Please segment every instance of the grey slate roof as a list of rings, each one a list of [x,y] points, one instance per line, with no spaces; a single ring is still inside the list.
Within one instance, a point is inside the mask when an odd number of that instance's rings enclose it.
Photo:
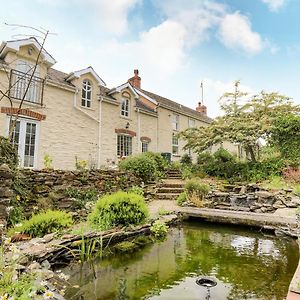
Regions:
[[[64,79],[66,78],[68,74],[58,70],[51,68],[49,68],[48,73],[46,79],[49,79],[59,84],[69,85],[70,87],[74,87],[74,85]]]
[[[140,89],[141,92],[154,99],[161,105],[166,107],[179,113],[182,113],[190,116],[207,123],[211,123],[212,121],[213,120],[206,115],[188,107],[164,97],[142,89]]]

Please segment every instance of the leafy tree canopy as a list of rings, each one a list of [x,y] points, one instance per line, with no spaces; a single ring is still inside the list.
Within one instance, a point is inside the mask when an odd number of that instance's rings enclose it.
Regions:
[[[300,106],[294,105],[292,101],[287,97],[274,92],[268,93],[263,91],[257,95],[250,96],[246,93],[238,91],[239,81],[235,83],[235,92],[231,93],[226,93],[220,98],[221,108],[224,112],[224,115],[217,118],[209,125],[197,128],[192,128],[181,132],[179,136],[186,141],[185,149],[194,149],[195,152],[200,153],[212,146],[227,141],[240,144],[250,156],[252,161],[256,161],[257,157],[256,150],[259,139],[263,139],[269,141],[276,120],[288,114],[293,115],[299,115],[300,111]]]

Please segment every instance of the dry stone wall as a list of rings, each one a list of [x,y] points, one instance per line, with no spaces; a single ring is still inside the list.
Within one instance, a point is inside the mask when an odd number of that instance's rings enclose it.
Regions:
[[[25,169],[20,171],[21,176],[21,180],[27,190],[27,200],[26,211],[29,213],[35,210],[51,208],[52,209],[61,209],[74,212],[78,211],[78,199],[74,198],[68,191],[72,190],[79,193],[83,193],[92,191],[100,196],[105,193],[112,192],[119,190],[126,190],[133,186],[137,186],[141,184],[140,180],[132,174],[114,170],[76,171],[48,170],[35,170]]]
[[[261,213],[271,213],[275,211],[280,208],[297,208],[300,204],[300,197],[293,194],[292,189],[281,190],[277,191],[268,191],[261,188],[257,185],[250,184],[250,185],[240,187],[236,186],[227,186],[227,190],[225,191],[212,190],[206,197],[205,205],[212,208],[254,212]]]
[[[0,165],[0,234],[1,236],[3,230],[6,226],[6,222],[8,214],[8,209],[10,205],[11,198],[13,195],[12,185],[13,173],[9,166],[5,164],[1,164],[3,165]]]

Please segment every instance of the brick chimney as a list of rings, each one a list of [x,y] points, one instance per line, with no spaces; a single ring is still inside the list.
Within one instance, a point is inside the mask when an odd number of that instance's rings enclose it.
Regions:
[[[199,101],[197,108],[196,106],[196,111],[204,114],[207,115],[207,107],[200,102]]]
[[[129,83],[134,87],[140,89],[141,87],[141,77],[138,76],[139,72],[138,69],[135,69],[134,72],[134,76],[129,79],[128,80]]]

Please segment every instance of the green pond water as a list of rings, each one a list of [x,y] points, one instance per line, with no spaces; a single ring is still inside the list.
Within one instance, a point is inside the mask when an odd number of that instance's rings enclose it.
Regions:
[[[292,238],[276,237],[270,234],[259,233],[255,230],[251,230],[238,227],[229,227],[221,225],[211,225],[198,222],[190,222],[170,229],[167,238],[162,242],[147,245],[143,248],[130,253],[114,254],[105,258],[95,260],[92,265],[88,263],[82,265],[78,264],[73,264],[64,269],[65,273],[71,275],[69,287],[66,292],[66,299],[80,299],[84,300],[107,299],[117,300],[134,299],[178,299],[182,300],[207,299],[207,289],[194,283],[198,277],[205,276],[214,277],[218,285],[210,289],[210,300],[232,299],[236,300],[243,299],[285,299],[289,285],[298,262],[298,246]]]

